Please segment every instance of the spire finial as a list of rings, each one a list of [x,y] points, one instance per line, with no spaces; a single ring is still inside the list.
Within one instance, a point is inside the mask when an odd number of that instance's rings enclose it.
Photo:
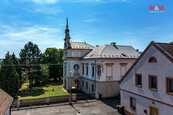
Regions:
[[[68,18],[66,18],[66,29],[68,29]]]

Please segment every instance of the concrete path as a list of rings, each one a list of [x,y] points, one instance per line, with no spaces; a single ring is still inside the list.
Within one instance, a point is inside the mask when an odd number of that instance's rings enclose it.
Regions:
[[[94,102],[89,102],[77,104],[69,105],[55,106],[51,107],[39,108],[33,109],[29,109],[17,111],[12,111],[12,115],[121,115],[117,112],[116,105],[120,104],[119,103],[119,100],[115,99],[103,99],[105,100],[101,100]]]

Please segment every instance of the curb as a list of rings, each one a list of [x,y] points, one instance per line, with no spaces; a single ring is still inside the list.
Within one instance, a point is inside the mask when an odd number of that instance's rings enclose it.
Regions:
[[[21,110],[34,109],[41,108],[52,107],[57,106],[70,105],[67,103],[59,103],[57,104],[42,105],[38,105],[27,107],[22,107],[18,109],[19,108],[11,108],[11,111],[17,111]],[[74,104],[78,104],[85,103],[96,102],[100,100],[93,99],[91,100],[81,100],[74,102],[71,103]]]

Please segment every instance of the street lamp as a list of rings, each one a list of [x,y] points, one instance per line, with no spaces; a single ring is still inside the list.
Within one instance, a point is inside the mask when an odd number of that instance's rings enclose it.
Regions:
[[[70,106],[72,103],[71,104],[72,100],[72,96],[71,92],[72,84],[72,80],[71,75],[72,71],[70,71],[70,80],[71,78],[70,85],[70,89],[69,102]]]

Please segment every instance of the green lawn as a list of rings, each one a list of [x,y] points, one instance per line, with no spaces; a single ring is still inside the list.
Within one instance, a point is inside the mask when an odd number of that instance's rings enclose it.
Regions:
[[[22,94],[23,93],[18,94],[17,98],[20,99],[26,99],[41,98],[53,96],[58,96],[69,95],[69,93],[64,90],[63,89],[63,84],[61,83],[57,83],[57,82],[55,83],[49,83],[49,85],[42,87],[32,88],[34,89],[30,92]],[[24,83],[23,85],[22,83],[22,87],[21,90],[24,89],[26,89],[27,88],[29,84],[28,83]]]
[[[21,88],[18,90],[20,91],[28,88],[29,87],[29,83],[27,82],[28,83],[23,83]]]

